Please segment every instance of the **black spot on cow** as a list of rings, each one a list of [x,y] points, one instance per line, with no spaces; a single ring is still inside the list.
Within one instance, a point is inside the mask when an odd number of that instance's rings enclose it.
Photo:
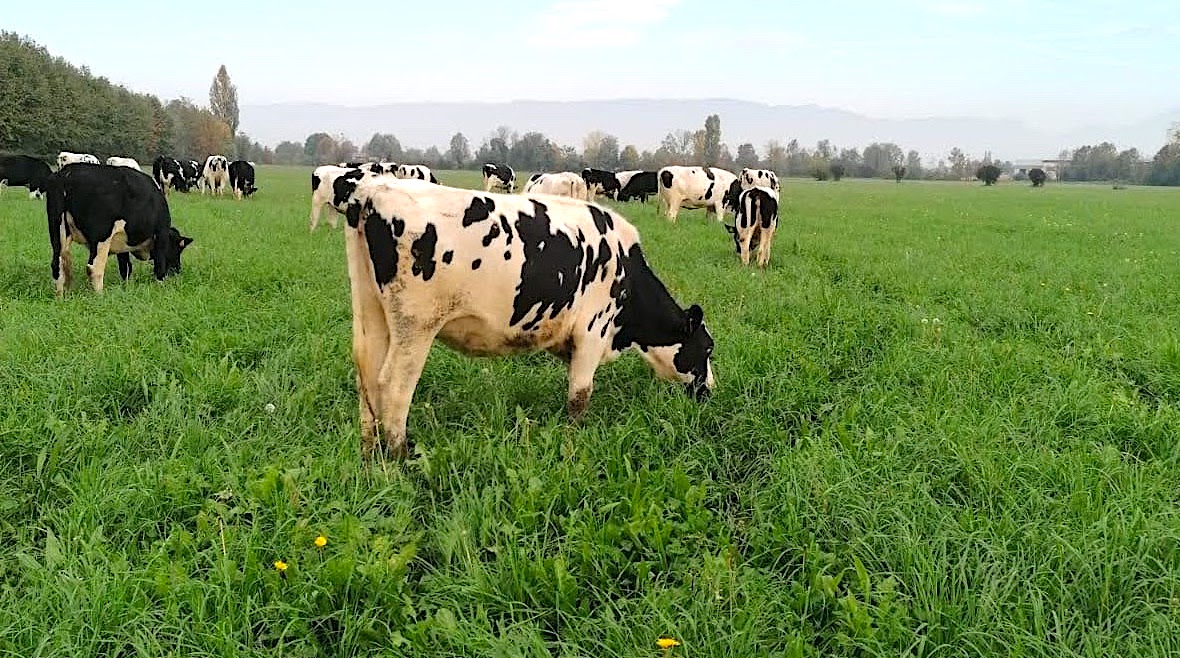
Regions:
[[[475,259],[472,263],[471,267],[473,271],[474,270],[478,270],[480,267],[482,262],[481,259]]]
[[[704,196],[704,200],[711,200],[714,188],[714,183],[710,183]]]
[[[613,255],[605,238],[601,238],[599,243],[596,255],[592,246],[587,245],[584,260],[586,267],[582,280],[582,288],[583,290],[591,284],[598,276],[600,272],[605,275],[606,271],[606,267],[612,259]]]
[[[313,172],[311,180],[312,182],[311,188],[313,193],[318,189],[321,181],[319,176]]]
[[[506,244],[511,246],[513,238],[513,234],[510,226],[506,216],[502,214],[500,217],[500,221],[503,232],[506,237]]]
[[[513,326],[520,325],[524,331],[530,331],[538,326],[546,315],[551,319],[573,306],[581,285],[581,272],[585,256],[581,246],[585,239],[572,240],[562,231],[553,232],[546,205],[534,200],[532,204],[534,209],[533,216],[521,211],[515,224],[516,232],[523,244],[523,258],[520,279],[514,301],[514,309],[509,324]]]
[[[660,178],[663,185],[666,189],[671,189],[674,177],[673,172],[664,170],[660,174]]]
[[[414,260],[412,267],[412,273],[416,276],[421,276],[424,281],[429,281],[434,275],[436,269],[435,256],[435,250],[437,243],[437,231],[433,223],[428,223],[423,234],[411,244],[411,255]]]
[[[493,241],[499,237],[501,230],[499,224],[493,223],[490,228],[488,233],[482,238],[482,243],[485,248],[489,247]]]
[[[451,264],[453,257],[454,252],[448,249],[443,255],[442,259],[443,263],[447,264]]]
[[[506,260],[506,261],[511,259],[511,252],[510,250],[506,250],[503,255],[504,260]]]
[[[707,178],[711,181],[715,180],[715,174],[708,168],[704,168],[703,170]]]
[[[462,224],[463,228],[488,219],[495,208],[494,200],[490,198],[475,197],[464,213]]]
[[[376,281],[381,288],[387,285],[394,279],[397,273],[398,260],[397,245],[391,224],[378,217],[370,216],[365,223],[364,230]],[[347,214],[350,225],[355,227],[352,217],[354,213],[359,217],[361,209],[355,206],[349,206]]]
[[[351,170],[335,179],[333,183],[333,206],[339,208],[345,203],[355,190],[357,185],[357,181],[364,177],[364,172],[357,170]]]
[[[609,213],[601,209],[594,206],[589,206],[589,211],[594,224],[600,234],[606,234],[609,230],[613,230],[614,226],[614,221]]]

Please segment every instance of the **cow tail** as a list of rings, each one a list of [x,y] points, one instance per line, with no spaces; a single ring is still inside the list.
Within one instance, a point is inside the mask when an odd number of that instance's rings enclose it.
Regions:
[[[48,229],[52,252],[52,271],[55,281],[60,275],[60,256],[63,248],[68,248],[63,245],[62,240],[63,228],[65,224],[66,200],[65,184],[58,174],[54,174],[48,181],[46,193],[46,206]]]

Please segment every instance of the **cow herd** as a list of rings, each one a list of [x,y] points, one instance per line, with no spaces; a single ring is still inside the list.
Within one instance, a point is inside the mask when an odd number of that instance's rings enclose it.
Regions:
[[[517,193],[515,171],[503,163],[483,166],[483,192],[443,186],[426,166],[373,162],[321,166],[312,171],[310,229],[314,231],[326,205],[333,229],[345,217],[345,248],[352,302],[355,361],[363,453],[406,454],[408,408],[431,345],[437,340],[473,356],[547,350],[568,364],[568,413],[579,418],[588,404],[597,367],[634,347],[660,378],[682,384],[689,395],[702,400],[715,385],[710,361],[714,346],[700,306],[680,307],[646,263],[636,229],[618,212],[593,202],[598,195],[622,202],[657,197],[663,214],[674,223],[681,208],[702,208],[722,222],[727,211],[736,217],[727,227],[743,265],[756,249],[758,266],[766,267],[778,218],[779,182],[774,172],[746,169],[737,175],[719,168],[674,166],[655,171],[612,172],[598,169],[532,174]],[[46,197],[53,283],[59,297],[71,279],[71,243],[88,248],[87,272],[94,290],[101,293],[107,258],[115,253],[122,280],[130,277],[132,258],[151,261],[156,279],[180,272],[182,251],[194,241],[173,227],[166,192],[234,193],[238,199],[256,192],[254,164],[213,154],[203,163],[156,157],[149,177],[132,158],[111,157],[102,165],[91,155],[62,152],[55,173],[43,161],[18,155],[0,157],[0,179]]]

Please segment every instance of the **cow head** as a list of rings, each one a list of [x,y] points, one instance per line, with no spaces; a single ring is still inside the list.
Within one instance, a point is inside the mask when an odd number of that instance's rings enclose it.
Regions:
[[[249,197],[260,189],[251,182],[246,182],[243,191],[243,196]]]
[[[174,227],[169,227],[162,248],[160,252],[164,260],[164,270],[166,275],[179,274],[181,270],[181,254],[185,248],[193,242],[192,238],[181,235],[179,231]]]
[[[679,341],[671,345],[651,346],[642,349],[643,356],[659,378],[683,384],[688,395],[699,401],[706,400],[714,386],[714,380],[711,364],[714,342],[704,324],[702,307],[694,305],[684,312],[683,324],[679,329]]]

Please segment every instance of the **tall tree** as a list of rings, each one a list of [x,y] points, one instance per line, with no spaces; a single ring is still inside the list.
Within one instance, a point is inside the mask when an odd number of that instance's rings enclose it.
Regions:
[[[209,96],[210,109],[214,116],[221,120],[230,130],[231,138],[236,135],[239,125],[239,109],[237,89],[231,81],[225,65],[221,65],[210,87]]]
[[[710,167],[719,166],[722,154],[721,135],[721,124],[719,115],[714,114],[708,116],[705,122],[703,152],[704,165]]]
[[[734,161],[734,168],[758,168],[760,164],[759,156],[753,144],[749,143],[744,143],[738,146],[737,154]]]
[[[634,170],[640,168],[640,154],[637,148],[633,145],[627,145],[623,150],[620,156],[620,168],[624,170]]]
[[[399,161],[403,155],[403,149],[397,138],[391,134],[374,133],[370,139],[364,146],[362,150],[367,157],[381,160],[394,161]]]
[[[922,178],[922,162],[919,153],[915,150],[910,150],[907,155],[905,165],[907,172],[907,177],[914,179]]]
[[[766,167],[771,170],[781,175],[787,174],[787,150],[778,140],[770,140],[766,145]]]
[[[460,131],[452,136],[448,151],[448,157],[454,164],[456,168],[462,169],[471,158],[471,153],[470,144],[467,138]]]

